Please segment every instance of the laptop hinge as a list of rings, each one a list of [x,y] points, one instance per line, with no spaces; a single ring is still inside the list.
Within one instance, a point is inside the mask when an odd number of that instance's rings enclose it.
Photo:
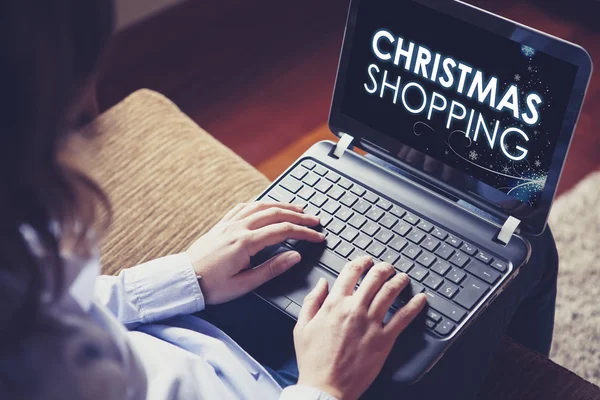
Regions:
[[[337,159],[341,158],[341,157],[348,148],[351,148],[354,137],[343,132],[340,139],[330,153],[329,156]]]
[[[506,246],[510,241],[513,235],[517,232],[518,234],[518,227],[521,222],[520,220],[510,215],[500,230],[498,234],[495,239],[497,241]]]

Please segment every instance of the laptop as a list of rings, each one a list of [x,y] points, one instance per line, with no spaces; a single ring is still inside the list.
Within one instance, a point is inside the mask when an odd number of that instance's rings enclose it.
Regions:
[[[386,365],[395,381],[407,384],[418,380],[431,369],[453,343],[517,275],[532,253],[528,237],[543,233],[592,71],[591,59],[583,48],[458,1],[408,0],[352,0],[350,7],[329,120],[330,131],[339,139],[316,143],[280,176],[258,199],[304,205],[305,212],[320,216],[327,243],[317,245],[290,240],[259,253],[253,261],[255,266],[280,252],[296,248],[303,256],[301,264],[258,289],[255,294],[295,319],[298,315],[304,298],[321,277],[327,279],[331,286],[346,263],[365,254],[392,264],[397,271],[407,273],[412,281],[393,305],[388,316],[419,292],[426,293],[428,304],[420,317],[404,332]]]

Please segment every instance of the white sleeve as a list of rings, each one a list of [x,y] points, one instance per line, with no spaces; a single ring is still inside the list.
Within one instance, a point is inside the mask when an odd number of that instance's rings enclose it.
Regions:
[[[122,270],[118,276],[98,276],[95,285],[95,302],[107,307],[120,321],[131,329],[137,325],[151,323],[178,315],[194,313],[203,310],[205,305],[202,292],[190,260],[186,253],[181,253],[150,261],[132,268]]]
[[[282,392],[280,396],[279,400],[338,400],[332,396],[327,393],[315,388],[307,386],[299,385],[294,385],[285,388]]]

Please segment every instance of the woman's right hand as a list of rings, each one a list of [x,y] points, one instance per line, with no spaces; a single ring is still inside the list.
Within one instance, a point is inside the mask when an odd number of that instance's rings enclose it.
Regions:
[[[393,267],[387,263],[381,263],[374,266],[370,257],[362,257],[347,264],[337,279],[329,294],[326,280],[321,280],[306,298],[294,330],[294,338],[299,370],[299,384],[316,388],[328,393],[340,400],[356,399],[367,390],[380,371],[398,336],[420,312],[426,303],[426,298],[422,293],[415,296],[403,307],[396,312],[387,324],[383,324],[384,317],[395,299],[410,281],[406,274],[395,274]],[[362,275],[369,271],[356,291],[355,287]]]

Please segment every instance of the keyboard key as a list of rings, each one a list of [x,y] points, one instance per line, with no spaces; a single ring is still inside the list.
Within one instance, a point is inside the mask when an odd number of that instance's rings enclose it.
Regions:
[[[406,211],[400,207],[395,205],[394,205],[391,210],[390,212],[394,215],[399,218],[402,218],[406,213]]]
[[[322,210],[326,211],[328,213],[333,215],[340,207],[340,206],[337,202],[333,201],[328,201],[322,208]]]
[[[336,247],[335,251],[336,253],[345,258],[347,258],[351,254],[354,249],[354,247],[348,243],[342,241],[342,243]]]
[[[335,186],[327,192],[328,196],[336,200],[338,200],[346,193],[345,190],[338,186]]]
[[[394,265],[395,268],[401,272],[407,273],[413,266],[414,268],[414,262],[411,261],[403,257],[400,261],[395,264]]]
[[[432,224],[426,221],[422,220],[418,223],[418,225],[417,226],[424,231],[428,233],[430,233],[433,229],[434,228]]]
[[[430,251],[430,252],[434,252],[438,247],[440,245],[440,241],[436,239],[431,236],[428,236],[421,244],[422,247]]]
[[[398,237],[394,237],[388,244],[388,246],[398,252],[402,251],[403,249],[408,243],[405,239]]]
[[[505,272],[506,271],[508,267],[506,263],[498,260],[494,260],[491,264],[491,266],[501,272]]]
[[[466,275],[462,270],[455,267],[446,275],[447,279],[456,284],[458,284],[464,279]]]
[[[360,213],[361,214],[365,214],[371,207],[371,205],[367,202],[366,201],[361,199],[362,200],[357,201],[355,205],[352,207],[355,211]]]
[[[429,271],[421,266],[417,265],[409,271],[408,275],[419,282],[421,281],[428,275]]]
[[[493,269],[485,265],[478,261],[474,260],[466,267],[466,270],[481,279],[490,284],[494,284],[500,277],[499,273]]]
[[[482,251],[479,251],[475,257],[477,259],[481,261],[486,264],[490,264],[492,262],[493,258],[488,254]]]
[[[307,169],[300,166],[298,166],[292,171],[291,176],[299,180],[301,180],[308,174],[308,170]]]
[[[392,204],[388,200],[381,198],[380,198],[376,205],[386,211],[388,211],[392,208]]]
[[[346,206],[348,207],[352,207],[358,200],[358,197],[351,193],[347,193],[341,198],[340,202]]]
[[[357,185],[353,185],[350,189],[350,191],[358,196],[363,196],[366,192],[367,191],[363,188]]]
[[[426,235],[422,231],[414,229],[406,236],[406,238],[414,243],[418,244],[424,239]]]
[[[279,188],[275,188],[269,192],[269,196],[276,200],[276,201],[286,203],[291,203],[293,200],[295,196],[291,193],[286,190],[281,189]]]
[[[321,213],[320,217],[319,215],[320,220],[320,224],[322,227],[326,227],[333,219],[334,218],[330,215],[326,213]]]
[[[462,268],[469,262],[470,258],[465,254],[459,251],[458,251],[450,258],[450,262],[455,265]]]
[[[307,201],[315,194],[315,191],[309,187],[305,186],[298,192],[298,196],[303,199]]]
[[[446,232],[438,228],[434,228],[434,229],[432,233],[434,236],[441,240],[445,240],[448,235]]]
[[[316,166],[316,163],[314,161],[310,160],[304,160],[302,163],[303,166],[308,169],[311,170]]]
[[[372,207],[366,214],[367,217],[376,222],[379,221],[384,214],[384,211],[376,207]]]
[[[439,260],[438,260],[429,268],[433,271],[437,273],[442,276],[444,276],[451,267],[449,263],[445,261]]]
[[[385,250],[387,248],[381,244],[377,242],[373,242],[367,249],[367,252],[377,258],[379,258]]]
[[[371,203],[375,203],[379,200],[379,196],[378,196],[371,192],[366,192],[363,196],[363,198]]]
[[[342,222],[336,219],[335,219],[330,223],[328,224],[327,229],[328,230],[336,235],[339,235],[341,231],[345,228],[345,224]]]
[[[450,244],[454,247],[456,248],[460,248],[463,243],[462,240],[452,235],[450,235],[446,240],[446,242]]]
[[[315,172],[319,175],[324,176],[327,174],[328,170],[324,167],[322,165],[318,165],[318,163],[313,170]]]
[[[458,286],[455,285],[448,282],[445,282],[438,291],[440,293],[446,297],[450,299],[456,294],[459,290]]]
[[[387,262],[393,265],[397,262],[400,257],[401,256],[397,253],[389,249],[387,249],[380,258],[381,260],[382,261]]]
[[[419,247],[413,244],[409,244],[401,253],[412,260],[415,260],[422,251]]]
[[[371,221],[368,221],[361,229],[364,233],[370,236],[373,236],[379,231],[380,227],[375,223]]]
[[[345,189],[350,189],[353,187],[353,183],[349,180],[345,178],[341,178],[338,184]],[[361,195],[363,194],[358,194]]]
[[[311,172],[312,173],[308,173],[303,180],[303,184],[304,183],[309,186],[313,187],[320,179],[317,175]]]
[[[373,240],[369,237],[365,235],[361,234],[359,234],[359,235],[353,242],[354,245],[358,247],[362,250],[364,250],[371,244]]]
[[[435,262],[436,258],[432,254],[427,252],[423,252],[417,259],[417,262],[422,265],[428,268]]]
[[[423,283],[430,288],[434,290],[435,290],[442,284],[444,280],[439,275],[431,273],[424,281]]]
[[[360,233],[356,230],[350,227],[346,227],[341,235],[340,234],[341,237],[349,242],[353,242],[353,241],[359,234]]]
[[[360,258],[368,255],[363,252],[355,249],[351,254],[349,257],[349,260],[352,261],[358,258]]]
[[[463,319],[466,314],[466,312],[457,306],[446,300],[439,293],[433,292],[429,290],[425,292],[429,306],[444,315],[450,318],[455,322],[459,322]]]
[[[470,244],[465,242],[461,247],[461,250],[467,254],[471,256],[475,255],[475,252],[476,254],[478,250],[474,246]]]
[[[388,229],[391,229],[398,221],[399,220],[395,217],[389,214],[386,214],[379,222],[381,225]]]
[[[327,192],[333,185],[333,184],[323,179],[319,181],[319,183],[314,188],[323,193],[327,193]]]
[[[340,175],[330,170],[326,176],[327,179],[334,183],[336,183],[341,179]]]
[[[428,309],[426,313],[427,318],[428,318],[436,322],[442,321],[441,320],[442,318],[440,314],[437,312],[431,309]]]
[[[387,244],[394,236],[389,230],[385,229],[382,229],[376,234],[375,239],[377,240],[384,244]]]
[[[454,299],[455,302],[469,310],[473,308],[475,304],[479,302],[482,297],[486,294],[489,289],[487,285],[474,279],[468,279],[463,286],[463,287],[456,297]]]
[[[344,206],[341,206],[340,208],[335,214],[336,217],[345,222],[347,222],[354,214],[354,212],[348,208]]]
[[[305,207],[304,208],[304,213],[308,215],[310,215],[317,216],[320,212],[320,210],[318,208],[311,204],[309,204]]]
[[[451,257],[454,252],[454,250],[450,245],[446,244],[442,244],[435,252],[435,254],[444,259],[447,260]]]
[[[298,197],[297,197],[290,203],[297,205],[302,206],[303,209],[308,203],[304,200]]]
[[[392,304],[392,306],[399,308],[401,307],[409,301],[415,296],[425,290],[425,287],[421,284],[417,282],[412,278],[407,286],[400,294]]]
[[[366,223],[367,219],[363,216],[359,214],[355,214],[349,221],[349,224],[357,229],[359,229]]]
[[[455,328],[455,324],[450,321],[446,319],[439,324],[438,325],[435,329],[435,332],[443,336],[447,335]]]
[[[420,222],[420,218],[419,218],[415,215],[411,213],[407,213],[404,217],[403,219],[408,222],[412,225],[416,225]]]
[[[329,234],[326,239],[326,244],[327,248],[332,249],[332,250],[336,248],[335,247],[341,243],[341,240],[337,237],[333,235]]]
[[[436,325],[436,323],[435,322],[429,319],[426,319],[425,322],[426,327],[430,329],[434,329]]]
[[[396,226],[394,226],[392,230],[396,233],[402,236],[405,236],[412,229],[410,225],[404,221],[400,221]]]
[[[327,201],[327,197],[324,195],[320,193],[316,193],[310,200],[310,203],[314,204],[316,207],[321,208]]]

